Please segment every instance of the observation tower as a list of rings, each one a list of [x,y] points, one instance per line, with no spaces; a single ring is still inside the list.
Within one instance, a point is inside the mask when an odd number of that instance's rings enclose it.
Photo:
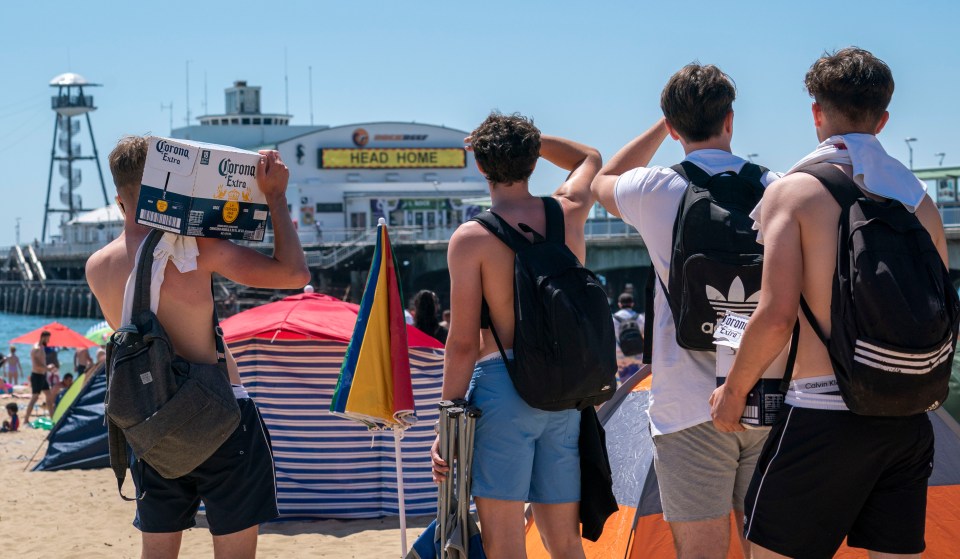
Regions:
[[[82,197],[74,192],[79,188],[82,177],[79,163],[93,159],[98,173],[105,206],[109,204],[92,129],[90,113],[96,109],[92,95],[85,94],[84,88],[98,87],[101,85],[88,82],[83,76],[73,73],[64,73],[53,78],[50,83],[50,87],[57,88],[57,94],[52,97],[51,107],[56,113],[43,224],[42,241],[46,241],[50,214],[61,214],[61,223],[71,220],[81,213],[95,208],[83,208]],[[59,174],[67,180],[60,188],[60,199],[61,207],[51,207],[51,199],[52,179],[55,162],[59,162]],[[85,117],[93,155],[84,155],[79,139],[81,124],[80,120],[81,114]]]

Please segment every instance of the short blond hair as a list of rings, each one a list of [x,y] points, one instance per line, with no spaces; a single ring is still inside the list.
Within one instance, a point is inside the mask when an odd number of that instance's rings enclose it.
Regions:
[[[118,191],[122,188],[136,188],[140,186],[145,164],[148,148],[148,141],[146,137],[129,135],[120,139],[109,155],[108,161],[115,185]]]

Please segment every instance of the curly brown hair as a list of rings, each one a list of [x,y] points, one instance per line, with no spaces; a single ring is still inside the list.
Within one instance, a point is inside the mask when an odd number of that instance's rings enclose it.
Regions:
[[[136,188],[140,186],[144,170],[149,144],[146,137],[129,135],[120,139],[108,158],[110,169],[118,192],[122,188]]]
[[[887,109],[893,94],[895,85],[890,68],[881,60],[868,51],[857,47],[848,47],[831,53],[824,53],[811,67],[805,77],[805,85],[808,92],[824,111],[835,113],[847,120],[851,125],[872,126],[879,122]]]
[[[534,125],[533,120],[516,113],[506,116],[495,110],[471,134],[472,148],[477,162],[480,166],[489,182],[505,184],[526,181],[532,173],[540,153],[541,139],[539,129]]]
[[[736,97],[736,88],[731,78],[714,65],[702,65],[695,62],[685,66],[669,79],[661,94],[661,108],[667,121],[686,142],[703,142],[722,133],[724,120],[732,110],[732,104]]]

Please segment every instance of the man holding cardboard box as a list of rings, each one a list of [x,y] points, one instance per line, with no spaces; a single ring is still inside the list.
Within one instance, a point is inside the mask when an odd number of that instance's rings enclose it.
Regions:
[[[182,531],[195,525],[194,517],[201,499],[205,504],[216,557],[254,558],[259,524],[277,517],[275,479],[269,437],[255,406],[242,387],[235,362],[227,349],[228,374],[241,410],[241,421],[235,432],[208,461],[183,478],[165,479],[144,462],[134,468],[134,479],[143,498],[137,501],[137,514],[134,525],[142,531],[142,557],[149,559],[178,557]],[[212,319],[214,302],[210,291],[211,275],[216,273],[238,283],[262,288],[299,288],[309,282],[309,271],[287,207],[285,195],[289,173],[276,151],[262,151],[255,170],[256,185],[272,215],[275,243],[274,255],[270,257],[220,238],[196,238],[196,249],[167,262],[161,280],[155,311],[178,356],[195,363],[217,363]],[[109,324],[115,328],[123,325],[124,292],[139,250],[151,229],[138,223],[136,211],[149,147],[158,140],[132,136],[123,138],[108,158],[117,190],[116,201],[124,215],[124,234],[90,257],[86,266],[87,280]],[[172,244],[193,245],[193,239],[170,234]]]

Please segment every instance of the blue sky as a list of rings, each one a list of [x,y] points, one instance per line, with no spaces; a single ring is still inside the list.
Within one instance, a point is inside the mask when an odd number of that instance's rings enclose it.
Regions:
[[[22,217],[21,241],[27,242],[40,234],[54,119],[49,103],[51,77],[70,70],[104,86],[93,90],[98,110],[91,115],[109,194],[112,188],[105,159],[115,140],[125,133],[169,133],[169,115],[160,105],[173,102],[175,127],[185,124],[186,62],[190,61],[190,107],[193,117],[203,113],[204,84],[210,113],[223,111],[223,89],[239,78],[263,87],[263,110],[284,111],[284,52],[289,80],[289,109],[296,124],[309,124],[308,66],[312,66],[314,123],[336,125],[384,120],[425,122],[470,130],[492,109],[530,114],[545,133],[565,135],[599,148],[606,158],[659,117],[659,93],[668,76],[691,60],[717,64],[735,79],[738,89],[733,147],[737,153],[759,153],[757,161],[773,169],[785,169],[817,143],[802,82],[806,69],[824,51],[854,44],[870,50],[890,64],[897,84],[889,124],[880,138],[892,154],[907,161],[906,137],[915,136],[915,168],[937,166],[936,152],[946,152],[945,165],[960,165],[960,113],[955,106],[960,82],[960,40],[956,32],[960,3],[946,1],[905,3],[888,1],[813,3],[763,1],[609,2],[522,1],[446,2],[351,2],[292,1],[88,2],[18,2],[4,7],[0,35],[0,166],[7,176],[0,187],[0,247],[14,243],[14,218]],[[543,164],[531,180],[535,192],[553,189],[564,175]],[[86,201],[102,200],[94,166],[87,164],[80,193]],[[679,147],[668,140],[653,162],[670,166],[682,157]],[[54,198],[63,181],[54,171]]]

